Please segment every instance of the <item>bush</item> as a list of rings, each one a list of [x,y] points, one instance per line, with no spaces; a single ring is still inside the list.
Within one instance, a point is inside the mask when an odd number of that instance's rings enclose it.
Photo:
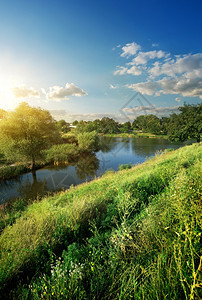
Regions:
[[[86,132],[80,133],[77,135],[79,150],[83,151],[84,152],[89,152],[96,151],[98,149],[99,143],[99,138],[95,130],[91,132]]]
[[[119,170],[130,169],[132,168],[132,164],[130,163],[128,164],[123,164],[119,165]]]
[[[45,158],[46,162],[55,164],[56,165],[60,164],[69,163],[73,161],[77,157],[78,153],[78,148],[76,144],[58,144],[60,145],[55,145],[49,149],[45,151]]]

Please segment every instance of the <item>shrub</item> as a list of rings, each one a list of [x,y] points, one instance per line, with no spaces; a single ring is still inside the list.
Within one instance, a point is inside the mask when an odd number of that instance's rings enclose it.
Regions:
[[[96,151],[98,149],[99,143],[99,138],[95,130],[91,132],[86,132],[80,133],[77,135],[78,143],[79,148],[81,151],[88,152]]]
[[[55,145],[49,149],[45,151],[45,158],[46,162],[55,164],[56,165],[60,164],[69,163],[71,162],[77,157],[78,153],[78,148],[76,144],[58,144],[60,145]]]

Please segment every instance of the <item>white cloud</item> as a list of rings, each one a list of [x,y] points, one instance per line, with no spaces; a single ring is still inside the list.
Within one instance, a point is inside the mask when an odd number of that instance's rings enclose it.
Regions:
[[[152,47],[158,47],[160,45],[157,43],[152,43]]]
[[[127,73],[128,68],[124,67],[121,67],[115,71],[114,74],[115,75],[122,75]]]
[[[175,78],[174,79],[168,78],[163,78],[163,79],[156,81],[150,81],[137,83],[135,84],[127,85],[127,87],[146,95],[154,95],[158,96],[161,94],[180,94],[185,97],[200,97],[201,100],[202,98],[202,80],[198,78],[199,79]]]
[[[182,78],[169,79],[171,78],[164,78],[161,80],[157,81],[162,89],[160,92],[160,93],[165,94],[180,94],[185,97],[200,97],[198,98],[202,99],[202,79],[198,78],[195,78],[189,79],[181,77]]]
[[[189,78],[191,78],[202,77],[202,53],[191,55],[192,54],[186,55],[182,57],[177,56],[176,59],[173,59],[164,63],[158,65],[158,69],[154,63],[154,67],[149,70],[149,73],[156,77],[162,75],[166,75],[171,77],[175,77],[177,75],[185,73],[186,74],[185,76]]]
[[[176,95],[178,94],[184,97],[198,97],[202,100],[202,53],[179,55],[170,56],[172,55],[161,50],[155,50],[144,52],[139,50],[142,48],[137,43],[131,43],[122,47],[123,53],[120,55],[127,58],[133,54],[133,58],[123,66],[119,66],[113,75],[121,75],[128,74],[138,76],[142,74],[145,78],[144,81],[133,83],[135,84],[126,85],[127,87],[146,95],[152,95],[159,96],[162,94],[171,94]],[[151,59],[154,62],[151,64]]]
[[[80,96],[87,95],[87,93],[83,90],[72,83],[68,83],[64,86],[66,87],[56,86],[54,86],[49,88],[49,92],[47,93],[46,94],[46,98],[49,100],[56,100],[60,101],[61,100],[68,99],[70,95],[71,96]]]
[[[11,90],[15,98],[33,98],[31,97],[39,98],[40,96],[40,95],[39,91],[34,89],[35,88],[29,87],[28,87],[25,85],[22,85],[18,86],[11,88]]]
[[[141,94],[148,95],[153,95],[156,91],[157,93],[157,90],[159,86],[156,82],[146,81],[148,82],[142,82],[134,84],[128,85],[125,86],[127,87],[141,93]]]
[[[139,65],[142,64],[146,64],[148,61],[149,60],[157,58],[160,59],[164,57],[168,57],[169,54],[167,54],[161,50],[158,51],[154,50],[153,51],[143,52],[139,52],[137,56],[132,60],[131,64]]]
[[[128,57],[132,55],[135,55],[141,48],[141,46],[134,42],[132,43],[130,43],[126,44],[123,48],[122,46],[123,53],[120,55],[123,57]]]
[[[133,66],[129,68],[127,67],[119,67],[119,69],[117,69],[114,73],[114,75],[118,75],[131,74],[135,76],[137,76],[141,75],[144,68],[142,67],[137,66]]]
[[[145,106],[137,106],[139,107],[135,107],[129,108],[126,107],[122,110],[126,113],[132,115],[152,114],[162,116],[167,115],[171,113],[179,111],[178,110],[178,106],[168,107],[163,107]]]
[[[131,68],[126,71],[128,72],[126,73],[131,74],[135,76],[138,76],[142,74],[142,69],[141,68],[136,66],[132,66]]]
[[[52,115],[56,120],[60,120],[63,119],[70,123],[71,123],[75,120],[81,121],[80,120],[88,121],[92,121],[96,119],[102,119],[103,117],[107,117],[112,118],[117,121],[120,122],[124,122],[129,120],[126,117],[119,113],[87,113],[69,114],[67,111],[63,110],[49,110]]]

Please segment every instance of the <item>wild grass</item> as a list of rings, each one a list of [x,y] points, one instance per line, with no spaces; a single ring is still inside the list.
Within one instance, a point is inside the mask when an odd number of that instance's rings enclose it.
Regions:
[[[76,158],[78,155],[78,148],[76,144],[58,144],[60,145],[55,145],[53,146],[49,149],[44,151],[45,159],[46,162],[48,163],[52,163],[55,165],[63,164],[65,163],[69,163],[76,159]]]
[[[128,170],[123,170],[116,173],[107,173],[104,177],[77,187],[71,187],[68,191],[57,194],[53,197],[48,197],[27,207],[16,220],[14,224],[7,226],[0,235],[0,280],[1,292],[5,300],[7,295],[12,299],[132,299],[199,299],[201,295],[199,290],[200,282],[199,274],[201,266],[200,250],[201,228],[201,183],[200,179],[201,169],[201,145],[194,144],[156,157]]]

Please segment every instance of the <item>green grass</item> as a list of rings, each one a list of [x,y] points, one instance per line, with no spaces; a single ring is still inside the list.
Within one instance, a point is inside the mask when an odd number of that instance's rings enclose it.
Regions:
[[[148,138],[159,138],[168,139],[168,136],[166,135],[158,135],[150,133],[146,133],[136,132],[134,133],[124,133],[110,134],[106,134],[103,136],[114,137],[125,137],[132,138],[130,137],[137,138],[141,137]]]
[[[57,194],[53,197],[47,197],[30,205],[16,217],[15,222],[4,229],[0,237],[0,280],[1,292],[5,300],[7,295],[12,299],[144,299],[200,299],[199,283],[201,223],[201,184],[200,180],[201,168],[201,145],[195,144],[174,151],[165,153],[128,170],[122,170],[116,173],[108,173],[92,182],[83,184],[77,187],[71,187],[68,191]]]

